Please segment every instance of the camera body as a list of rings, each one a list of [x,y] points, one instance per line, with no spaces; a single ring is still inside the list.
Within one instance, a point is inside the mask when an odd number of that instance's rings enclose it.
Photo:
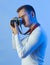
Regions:
[[[14,23],[16,23],[18,26],[23,24],[23,22],[22,18],[15,17],[10,20],[10,25],[14,27],[15,27]]]

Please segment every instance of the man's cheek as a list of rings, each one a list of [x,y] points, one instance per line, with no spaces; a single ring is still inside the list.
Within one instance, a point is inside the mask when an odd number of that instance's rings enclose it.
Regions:
[[[23,21],[24,26],[26,24],[24,18]]]

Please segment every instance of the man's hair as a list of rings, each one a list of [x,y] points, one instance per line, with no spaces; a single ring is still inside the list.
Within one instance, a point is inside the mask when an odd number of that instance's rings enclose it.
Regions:
[[[18,12],[22,9],[24,9],[29,12],[33,11],[36,16],[36,14],[34,8],[30,5],[24,5],[20,7],[17,9],[17,13]]]

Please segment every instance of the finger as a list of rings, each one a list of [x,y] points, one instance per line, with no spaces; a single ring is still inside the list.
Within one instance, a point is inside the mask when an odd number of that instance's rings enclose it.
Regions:
[[[10,27],[11,28],[12,28],[11,24]]]
[[[16,22],[14,24],[16,29]]]
[[[13,27],[10,23],[10,28],[12,28]]]
[[[13,31],[15,29],[10,25],[11,30]]]
[[[14,26],[15,24],[15,28],[18,28],[18,26],[15,21]]]

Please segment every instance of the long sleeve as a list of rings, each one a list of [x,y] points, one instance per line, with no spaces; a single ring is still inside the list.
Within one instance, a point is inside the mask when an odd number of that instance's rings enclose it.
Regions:
[[[38,26],[30,35],[27,42],[26,42],[24,46],[23,46],[19,36],[18,34],[15,35],[15,39],[16,47],[17,52],[20,58],[24,58],[32,52],[36,50],[43,41],[41,30],[40,26],[39,28]]]
[[[16,49],[16,45],[15,38],[14,34],[12,32],[12,45],[13,49]]]

